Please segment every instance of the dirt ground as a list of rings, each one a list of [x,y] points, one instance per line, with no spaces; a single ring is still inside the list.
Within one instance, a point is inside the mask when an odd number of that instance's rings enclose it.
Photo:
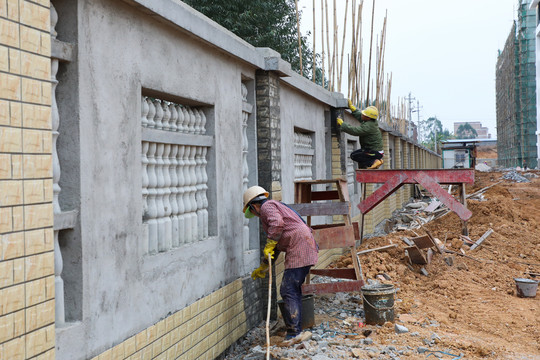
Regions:
[[[475,259],[453,255],[453,265],[449,266],[442,255],[435,253],[431,263],[424,266],[429,276],[420,274],[421,265],[413,265],[414,272],[408,267],[404,249],[406,245],[400,238],[417,236],[411,231],[394,232],[386,236],[365,240],[359,250],[383,246],[391,243],[398,244],[397,248],[360,255],[361,265],[366,278],[375,279],[378,274],[387,273],[392,280],[385,281],[397,287],[395,310],[396,323],[401,324],[425,337],[432,331],[428,325],[436,322],[437,345],[442,348],[453,349],[457,354],[463,353],[465,359],[540,359],[540,289],[536,298],[521,298],[517,296],[514,278],[535,278],[530,273],[540,274],[540,176],[527,183],[517,183],[506,180],[484,192],[485,201],[468,200],[468,208],[474,213],[468,223],[469,237],[474,241],[478,239],[490,228],[494,231],[477,249],[472,250],[459,239],[461,232],[461,220],[452,213],[424,225],[432,234],[446,244],[446,248],[459,252],[463,247],[465,254]],[[404,346],[419,347],[418,341],[413,337],[396,334],[393,326],[382,326],[371,335],[377,342]],[[500,181],[503,173],[497,172],[483,173],[476,171],[474,185],[466,187],[469,194]],[[411,354],[402,358],[413,358],[420,356]],[[422,229],[417,229],[416,234],[423,235]]]

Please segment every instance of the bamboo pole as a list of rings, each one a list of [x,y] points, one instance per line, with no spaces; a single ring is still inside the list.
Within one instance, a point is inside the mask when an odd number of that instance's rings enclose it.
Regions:
[[[356,76],[354,80],[356,83],[357,94],[356,97],[356,104],[361,104],[361,100],[364,92],[363,83],[364,74],[363,69],[363,59],[362,61],[363,47],[362,32],[361,28],[362,20],[363,0],[362,0],[358,7],[356,33],[356,39],[355,43],[357,48],[355,55],[355,59],[358,63],[357,67]]]
[[[299,17],[298,4],[298,0],[295,0],[296,14],[297,31],[298,39],[299,60],[300,62],[300,74],[303,76],[302,54],[301,41],[300,29],[299,24]]]
[[[312,80],[315,84],[316,82],[316,19],[315,10],[316,0],[312,0],[313,6],[313,40],[312,38],[313,43],[312,64]]]
[[[322,57],[321,55],[322,63],[322,78],[321,85],[324,89],[325,86],[325,82],[324,84],[326,74],[325,71],[325,56],[324,35],[324,31],[325,27],[324,20],[324,0],[321,0],[321,33],[322,53]]]
[[[373,40],[374,19],[375,7],[375,0],[373,0],[372,9],[371,31],[370,43],[369,46],[370,46],[369,55],[368,70],[367,85],[366,106],[369,106],[370,94],[371,70],[372,46]]]
[[[266,354],[266,360],[270,360],[270,332],[269,328],[271,311],[271,307],[272,301],[271,303],[272,283],[272,255],[268,253],[269,268],[268,266],[269,271],[269,275],[268,296],[267,317],[266,320],[266,341],[267,345]]]
[[[325,7],[326,27],[326,41],[328,53],[327,55],[328,75],[329,73],[328,80],[328,89],[330,89],[330,79],[331,75],[330,60],[331,53],[330,50],[329,31],[328,11],[328,0],[325,0]]]
[[[338,49],[337,46],[337,41],[338,43],[337,36],[338,29],[337,22],[337,15],[336,10],[337,12],[336,0],[333,0],[333,28],[334,26],[333,40],[332,64],[331,69],[332,67],[331,84],[331,91],[335,91],[336,77],[337,79],[336,73],[336,69],[337,63],[336,65],[337,54],[336,54]]]
[[[348,7],[349,0],[346,0],[345,13],[344,25],[343,30],[343,36],[341,50],[341,55],[340,64],[338,72],[338,91],[341,91],[341,84],[343,72],[343,62],[344,50],[346,34],[347,27]]]
[[[353,35],[351,43],[351,47],[350,56],[348,56],[348,65],[349,69],[348,74],[348,99],[353,99],[352,95],[353,85],[353,80],[356,75],[356,67],[353,62],[355,58],[356,49],[355,36],[356,9],[356,0],[353,0],[352,5],[352,19],[351,23],[352,29],[352,35]]]

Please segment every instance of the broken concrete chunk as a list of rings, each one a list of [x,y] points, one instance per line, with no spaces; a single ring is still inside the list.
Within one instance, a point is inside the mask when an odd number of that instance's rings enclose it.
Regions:
[[[401,334],[409,332],[409,329],[403,325],[395,324],[395,331],[397,334]]]

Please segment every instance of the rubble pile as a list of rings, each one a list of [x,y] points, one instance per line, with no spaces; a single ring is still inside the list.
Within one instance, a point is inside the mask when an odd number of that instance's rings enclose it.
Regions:
[[[515,171],[514,170],[504,174],[502,177],[502,179],[509,180],[520,183],[525,182],[529,182],[531,181],[527,178],[519,174]]]

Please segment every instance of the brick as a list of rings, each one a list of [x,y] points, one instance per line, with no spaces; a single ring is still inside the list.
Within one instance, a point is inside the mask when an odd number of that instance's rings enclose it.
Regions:
[[[4,100],[0,100],[0,125],[10,125],[10,105],[9,101]]]
[[[42,90],[41,81],[39,80],[24,78],[22,78],[21,89],[22,94],[21,98],[23,102],[38,103],[42,103]]]
[[[19,205],[23,203],[23,185],[21,181],[11,180],[4,180],[0,182],[0,206],[10,206]]]
[[[53,230],[47,229],[39,229],[41,230],[31,231],[25,232],[25,255],[32,255],[43,252],[49,251],[53,251],[54,249],[53,237],[47,234]]]
[[[41,204],[25,206],[24,211],[24,222],[25,230],[40,228],[45,227],[49,227],[53,226],[53,207],[52,203],[44,203],[46,204]]]
[[[0,88],[0,98],[8,99],[13,100],[21,100],[21,79],[17,76],[9,74],[0,73],[0,84],[3,84]]]
[[[30,104],[23,104],[22,111],[22,124],[27,128],[46,129],[48,130],[52,128],[51,117],[51,108],[47,106],[34,105]]]
[[[12,314],[5,315],[0,317],[0,343],[5,342],[14,338],[14,316],[15,316],[12,312]]]
[[[6,0],[0,0],[0,17],[7,17],[7,5]],[[1,351],[0,354],[1,356]]]
[[[52,131],[41,131],[42,151],[44,153],[52,154]],[[24,137],[23,140],[24,142]]]
[[[9,286],[13,284],[13,260],[8,260],[10,261],[6,261],[0,262],[0,288],[3,288]]]
[[[127,357],[128,357],[135,353],[136,349],[136,337],[134,336],[125,341],[124,344],[124,356]]]
[[[46,286],[47,280],[43,278],[41,279],[35,280],[24,284],[25,294],[25,300],[26,306],[31,306],[43,302],[47,300]]]
[[[6,179],[10,179],[12,174],[11,173],[11,155],[7,154],[0,154],[0,180]]]
[[[28,257],[25,258],[26,264],[26,282],[37,278],[48,276],[54,273],[54,255],[52,251],[45,253]]]
[[[55,311],[54,313],[55,303],[53,299],[44,303],[39,304],[25,309],[26,313],[26,331],[29,332],[47,325],[54,323]]]
[[[27,25],[44,31],[49,32],[50,22],[50,16],[49,9],[43,7],[27,1],[20,1],[20,20],[21,24]]]
[[[40,355],[35,359],[37,360],[55,360],[55,349],[53,348],[45,353]]]
[[[15,258],[20,257],[24,255],[24,232],[18,232],[2,235],[0,235],[0,260],[6,260]]]
[[[18,102],[11,102],[10,105],[10,125],[13,127],[20,127],[22,124],[22,104]]]
[[[14,339],[4,344],[4,355],[5,359],[16,360],[22,360],[26,359],[25,354],[25,341],[26,337],[22,336]]]
[[[51,105],[52,103],[52,96],[51,98],[52,92],[52,86],[50,82],[49,81],[45,81],[41,83],[41,92],[42,96],[41,100],[41,104],[46,105]]]
[[[52,178],[52,155],[48,154],[44,155],[31,155],[23,154],[23,173],[25,179],[40,178]]]
[[[24,258],[18,258],[13,260],[13,282],[14,284],[18,284],[24,282],[25,278],[25,263]]]
[[[39,54],[42,55],[49,57],[51,56],[51,36],[47,33],[41,32],[41,41]]]
[[[24,191],[24,203],[27,204],[39,203],[44,202],[44,180],[25,180],[23,185]]]
[[[42,134],[45,132],[41,130],[29,129],[23,129],[22,134],[22,148],[24,153],[43,153],[43,141]]]
[[[111,349],[111,360],[122,360],[125,358],[124,353],[124,343],[120,343],[122,344],[117,345]]]
[[[26,334],[26,356],[29,358],[46,351],[54,348],[55,334],[54,324],[44,328],[40,329],[30,333]]]
[[[19,43],[19,25],[15,22],[0,18],[0,44],[9,46],[14,47],[18,47]]]
[[[41,36],[42,32],[36,29],[21,25],[20,28],[20,46],[21,50],[22,50],[34,53],[40,53],[41,49]]]
[[[25,322],[25,312],[26,311],[22,310],[15,313],[13,318],[14,336],[17,337],[21,336],[26,333]],[[54,310],[53,313],[54,315]]]
[[[8,72],[9,70],[9,51],[7,47],[3,46],[0,45],[0,71]]]
[[[0,152],[8,153],[15,152],[22,152],[22,131],[20,128],[4,127],[0,127]]]
[[[20,58],[20,71],[21,75],[35,78],[43,80],[50,80],[51,76],[51,69],[50,58],[26,52],[22,52]]]
[[[13,228],[12,223],[12,209],[10,208],[0,208],[0,234],[5,233],[12,231]]]
[[[18,1],[14,0],[7,0],[8,18],[15,21],[19,21],[19,10]]]
[[[148,345],[148,339],[147,335],[146,330],[143,331],[135,335],[136,341],[136,349],[137,351],[142,349],[146,346]]]
[[[24,229],[24,210],[23,206],[17,206],[12,208],[12,230],[15,231],[20,231]]]
[[[19,50],[15,49],[10,49],[9,52],[9,71],[13,74],[20,74],[21,70],[21,53]]]

